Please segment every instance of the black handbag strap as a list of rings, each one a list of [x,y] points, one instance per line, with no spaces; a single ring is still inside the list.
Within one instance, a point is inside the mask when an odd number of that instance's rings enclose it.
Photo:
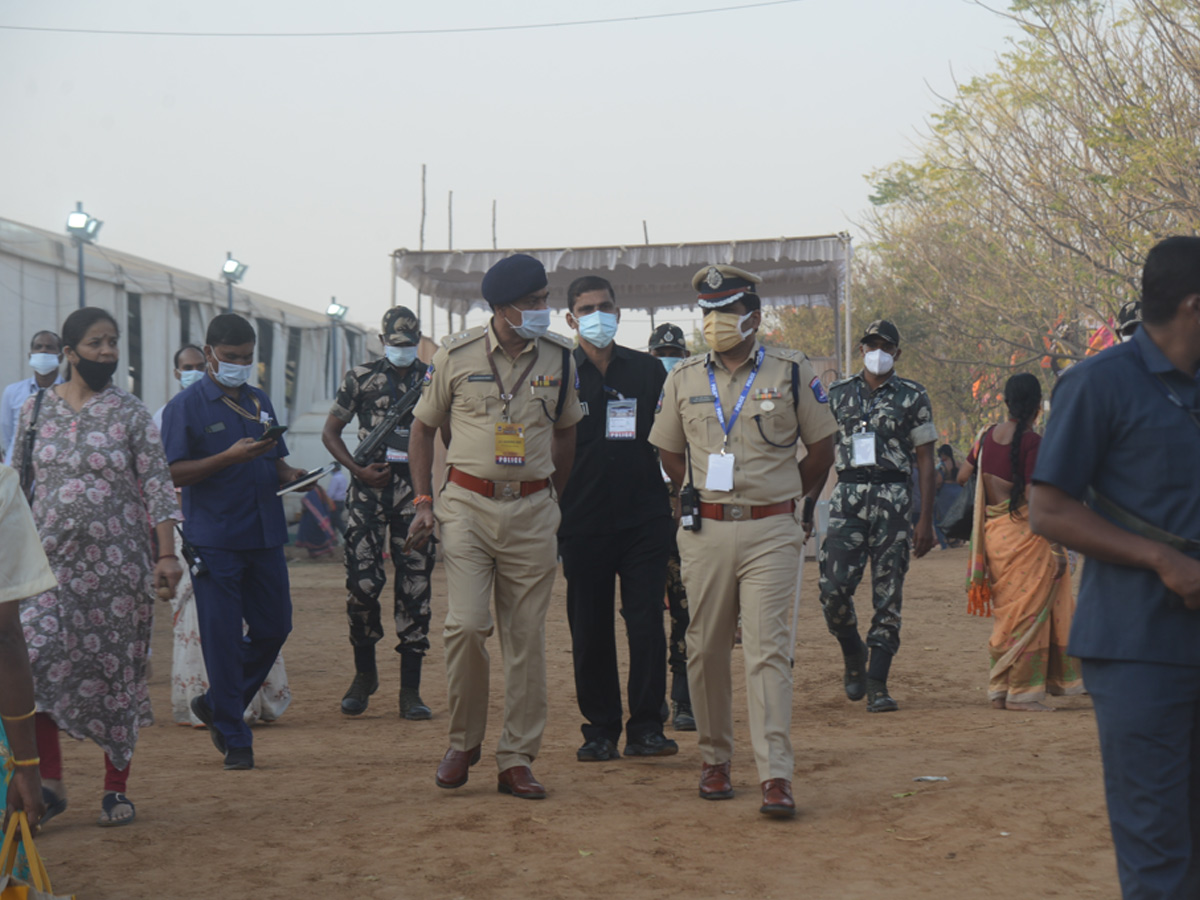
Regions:
[[[20,480],[20,486],[28,501],[32,501],[33,477],[33,454],[36,438],[36,427],[46,389],[40,387],[36,395],[31,420],[24,436],[24,444]]]

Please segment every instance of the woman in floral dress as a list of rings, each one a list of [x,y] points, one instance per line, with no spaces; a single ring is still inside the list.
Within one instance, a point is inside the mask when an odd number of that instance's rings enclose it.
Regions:
[[[25,452],[25,434],[36,414],[33,457],[35,488],[31,510],[59,588],[22,603],[22,621],[35,683],[36,726],[48,819],[66,808],[58,730],[97,743],[105,753],[105,785],[99,825],[124,825],[134,820],[135,808],[124,794],[139,727],[153,722],[145,676],[156,588],[171,595],[183,571],[173,551],[172,521],[181,517],[159,434],[142,402],[111,383],[118,364],[118,332],[115,320],[105,310],[84,307],[67,318],[62,331],[64,355],[70,364],[70,380],[29,400],[22,408],[13,464],[19,470]],[[155,560],[150,532],[153,525],[161,551]]]

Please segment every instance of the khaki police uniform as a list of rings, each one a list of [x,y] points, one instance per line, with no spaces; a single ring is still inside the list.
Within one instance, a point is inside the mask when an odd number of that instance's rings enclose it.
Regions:
[[[679,362],[668,377],[650,441],[661,449],[681,454],[690,449],[692,472],[706,515],[721,515],[720,519],[703,517],[699,532],[680,530],[677,535],[691,617],[687,635],[688,679],[703,761],[710,766],[729,762],[733,753],[731,654],[740,611],[742,624],[751,736],[760,781],[792,777],[794,762],[790,739],[792,696],[790,617],[803,538],[799,500],[804,492],[794,449],[796,439],[808,446],[833,434],[837,429],[819,380],[802,352],[764,347],[763,360],[743,408],[730,429],[726,451],[734,456],[733,491],[705,490],[709,453],[721,453],[724,438],[710,388],[709,369],[713,372],[727,424],[762,347],[756,340],[747,360],[731,373],[714,352]],[[793,382],[793,363],[799,377]]]
[[[479,745],[485,735],[489,688],[489,656],[485,642],[498,625],[505,673],[505,720],[497,751],[498,770],[530,765],[538,752],[546,720],[545,619],[557,566],[556,533],[561,517],[549,479],[554,470],[551,453],[552,431],[574,426],[583,415],[575,390],[573,365],[562,351],[572,346],[568,339],[551,333],[528,343],[515,359],[507,356],[490,323],[446,338],[425,375],[426,387],[413,415],[432,429],[449,419],[452,438],[447,454],[448,479],[440,494],[435,516],[440,525],[449,599],[444,634],[447,667],[451,749],[464,751]],[[505,421],[505,404],[487,355],[486,340],[491,343],[493,361],[505,391],[511,395],[506,419],[524,428],[524,465],[497,463],[497,425]],[[564,402],[554,422],[564,378]],[[532,361],[533,365],[520,384],[515,383]],[[494,590],[495,620],[490,610]]]

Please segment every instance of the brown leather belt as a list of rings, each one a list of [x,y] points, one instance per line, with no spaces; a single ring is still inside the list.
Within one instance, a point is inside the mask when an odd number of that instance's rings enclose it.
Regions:
[[[547,488],[550,483],[549,478],[535,481],[491,481],[478,478],[452,467],[449,473],[448,480],[478,494],[491,498],[510,499],[526,497]]]
[[[759,519],[772,516],[795,513],[796,503],[793,499],[783,502],[761,506],[756,506],[729,504],[700,503],[700,513],[701,517],[714,520],[737,521],[751,519]]]

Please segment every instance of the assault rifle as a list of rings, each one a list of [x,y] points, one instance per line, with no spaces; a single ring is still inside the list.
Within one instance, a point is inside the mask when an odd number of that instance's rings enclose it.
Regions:
[[[407,440],[394,435],[395,429],[409,418],[421,395],[423,384],[419,383],[403,395],[388,411],[372,431],[360,442],[352,457],[356,465],[365,466],[369,464],[381,444],[388,442],[390,438],[401,440],[404,446],[396,446],[395,449],[407,451]]]

